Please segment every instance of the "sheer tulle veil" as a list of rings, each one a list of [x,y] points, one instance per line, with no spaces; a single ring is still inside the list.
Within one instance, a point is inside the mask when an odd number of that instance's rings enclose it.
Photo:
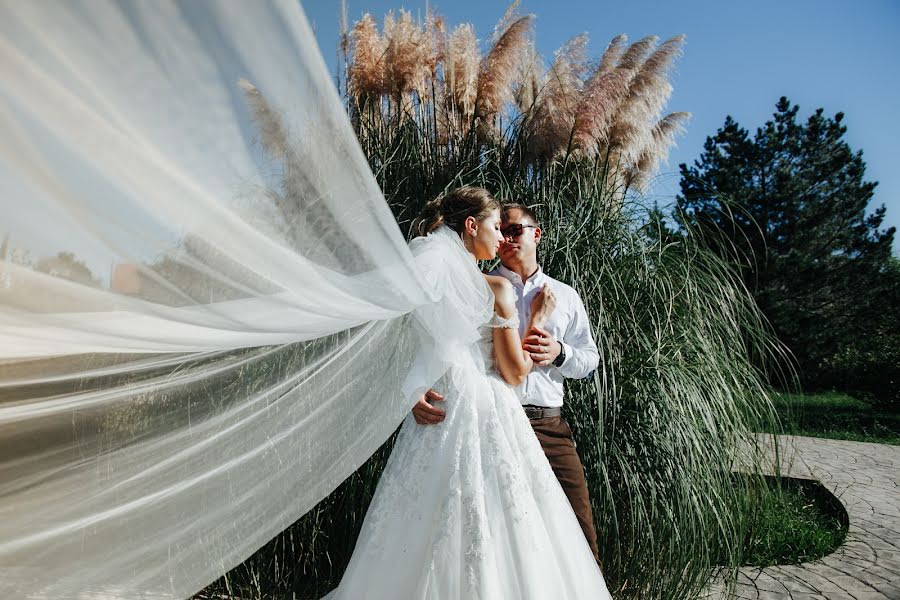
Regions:
[[[237,564],[320,501],[384,442],[410,408],[415,391],[435,380],[452,361],[453,351],[422,353],[416,349],[470,344],[490,313],[490,292],[456,234],[445,227],[407,246],[360,150],[301,8],[294,0],[169,2],[41,1],[1,0],[0,5],[0,504],[0,596],[11,598],[177,598],[189,596]]]

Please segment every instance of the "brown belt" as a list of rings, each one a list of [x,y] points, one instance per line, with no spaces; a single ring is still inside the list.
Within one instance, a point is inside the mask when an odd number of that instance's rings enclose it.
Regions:
[[[561,414],[561,407],[544,407],[532,405],[523,405],[523,408],[527,417],[532,420],[554,417],[559,417]]]

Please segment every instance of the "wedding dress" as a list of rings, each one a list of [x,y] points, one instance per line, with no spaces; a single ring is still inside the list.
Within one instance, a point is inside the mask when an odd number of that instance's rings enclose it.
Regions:
[[[493,296],[480,296],[490,318],[478,326],[478,340],[468,346],[434,347],[435,353],[457,353],[446,359],[450,366],[432,387],[444,395],[445,420],[435,425],[418,425],[410,413],[405,419],[366,516],[352,559],[338,587],[327,600],[386,599],[394,598],[447,600],[500,599],[601,599],[610,597],[599,569],[569,503],[553,473],[514,392],[497,371],[493,353],[492,328],[518,328],[518,317],[503,319],[493,312]],[[445,226],[419,243],[441,246],[441,252],[463,255],[460,238]]]

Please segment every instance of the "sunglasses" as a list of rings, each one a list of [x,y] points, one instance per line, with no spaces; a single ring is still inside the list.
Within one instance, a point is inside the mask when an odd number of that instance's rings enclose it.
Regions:
[[[504,238],[514,238],[519,236],[523,233],[525,228],[538,228],[534,225],[521,224],[515,223],[517,224],[509,224],[505,227],[501,228],[501,233]]]

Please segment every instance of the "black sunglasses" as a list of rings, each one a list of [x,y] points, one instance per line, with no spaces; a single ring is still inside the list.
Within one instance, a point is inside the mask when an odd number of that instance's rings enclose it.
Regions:
[[[523,232],[525,228],[538,228],[534,225],[520,224],[517,223],[513,224],[509,224],[505,227],[501,228],[501,233],[505,239],[510,237],[514,238],[520,236]]]

